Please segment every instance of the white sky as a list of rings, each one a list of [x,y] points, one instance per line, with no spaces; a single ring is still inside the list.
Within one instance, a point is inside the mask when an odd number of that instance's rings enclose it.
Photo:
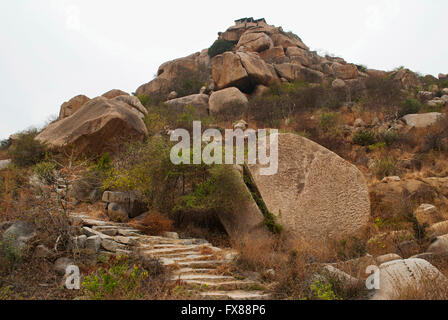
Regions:
[[[298,34],[311,49],[338,55],[350,62],[366,65],[371,68],[390,70],[402,65],[425,74],[448,73],[448,43],[445,38],[447,21],[448,0],[350,0],[278,1],[209,1],[79,0],[0,0],[0,37],[2,45],[0,52],[0,139],[31,126],[42,126],[50,116],[58,114],[60,105],[75,95],[84,94],[92,98],[114,88],[133,93],[138,86],[151,80],[156,72],[159,65],[166,61],[193,53],[210,46],[217,37],[217,32],[222,31],[233,24],[233,20],[244,17],[266,18],[267,22]]]

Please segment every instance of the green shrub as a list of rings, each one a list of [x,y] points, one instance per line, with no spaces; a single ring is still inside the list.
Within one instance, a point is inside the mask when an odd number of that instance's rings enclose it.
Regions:
[[[44,161],[37,164],[34,169],[35,172],[40,179],[44,181],[48,184],[50,184],[54,183],[56,178],[55,175],[56,164],[52,162],[46,161]]]
[[[160,287],[154,278],[158,275],[159,270],[148,270],[138,261],[132,261],[129,257],[110,257],[100,268],[86,276],[82,284],[82,290],[89,299],[100,300],[119,299],[132,300],[150,298],[159,293]],[[161,269],[159,266],[157,269]]]
[[[329,284],[320,281],[316,281],[310,285],[311,293],[312,291],[313,298],[320,300],[343,300],[337,296],[332,289],[332,285],[328,283]]]
[[[228,51],[232,51],[234,46],[234,44],[233,42],[222,39],[217,39],[208,50],[208,55],[212,58],[218,55]]]
[[[400,117],[404,116],[408,114],[415,114],[419,112],[422,106],[420,102],[418,100],[410,98],[408,98],[402,103],[400,107],[399,114]]]
[[[369,146],[375,144],[377,141],[377,136],[375,132],[371,130],[367,129],[368,130],[362,130],[354,134],[352,138],[352,142],[357,145],[364,146]]]
[[[8,155],[14,164],[20,167],[25,167],[34,165],[44,159],[45,153],[45,145],[35,139],[37,134],[37,130],[30,130],[19,134],[17,138],[12,145],[8,150]]]
[[[325,132],[328,132],[337,127],[338,123],[338,113],[330,112],[325,112],[320,115],[320,120],[319,124],[321,129]]]
[[[147,95],[138,95],[137,98],[139,99],[143,106],[148,107],[150,101],[150,97]]]
[[[396,131],[392,130],[389,130],[382,133],[378,134],[378,140],[384,143],[388,146],[391,146],[400,140],[400,136]]]
[[[393,176],[397,174],[397,166],[396,162],[393,158],[389,157],[388,157],[377,160],[375,163],[375,172],[376,176],[378,179],[382,179],[385,177],[389,176]]]

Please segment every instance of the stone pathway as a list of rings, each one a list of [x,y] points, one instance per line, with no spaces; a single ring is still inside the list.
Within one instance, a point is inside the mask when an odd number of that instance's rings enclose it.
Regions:
[[[144,235],[138,230],[133,228],[127,224],[102,221],[93,219],[84,214],[71,214],[72,220],[82,227],[82,231],[87,238],[85,242],[87,248],[95,250],[99,255],[122,254],[129,254],[133,251],[139,252],[141,255],[156,258],[164,265],[172,270],[172,279],[180,288],[184,288],[189,294],[197,295],[199,299],[239,299],[243,300],[258,299],[267,299],[271,296],[264,291],[263,285],[259,282],[246,279],[233,275],[227,271],[237,253],[232,250],[223,249],[212,246],[208,241],[201,239],[178,239],[177,233],[167,233],[163,236],[150,236]]]

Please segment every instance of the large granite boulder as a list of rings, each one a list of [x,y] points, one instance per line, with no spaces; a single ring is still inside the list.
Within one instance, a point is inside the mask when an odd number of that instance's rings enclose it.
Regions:
[[[364,176],[356,167],[325,148],[303,137],[292,134],[278,134],[278,172],[270,176],[263,176],[260,171],[264,166],[259,164],[253,165],[248,165],[249,171],[269,211],[277,217],[277,222],[281,224],[288,233],[296,237],[304,237],[318,239],[346,237],[351,234],[355,234],[368,224],[370,213],[370,204],[368,190]],[[268,155],[270,149],[268,144]]]
[[[235,240],[241,239],[247,237],[247,236],[254,237],[268,236],[269,234],[263,223],[264,217],[244,182],[243,178],[238,170],[234,168],[233,174],[240,176],[240,184],[241,190],[238,191],[244,194],[244,199],[238,203],[238,207],[231,211],[218,213],[218,216],[223,226],[230,237]]]
[[[236,52],[241,61],[242,66],[244,67],[248,75],[248,79],[253,87],[254,86],[260,84],[264,85],[268,85],[275,80],[275,76],[271,70],[265,62],[260,58],[258,54],[254,53],[242,52]]]
[[[289,47],[297,46],[298,47],[306,50],[310,50],[309,49],[301,40],[295,38],[289,37],[283,34],[279,33],[271,35],[271,38],[274,44],[274,46],[280,46],[286,49]]]
[[[408,126],[412,127],[421,128],[425,128],[430,126],[434,124],[439,120],[443,118],[444,116],[443,114],[436,112],[430,112],[432,113],[414,114],[410,114],[406,115],[402,118]]]
[[[218,90],[233,86],[241,88],[244,88],[249,86],[248,74],[246,70],[242,65],[240,57],[236,54],[232,52],[227,52],[216,56],[212,60],[212,74],[213,80]]]
[[[60,109],[59,119],[63,119],[72,115],[78,111],[82,106],[90,100],[91,99],[84,95],[79,95],[75,97],[74,97],[67,102],[63,103]]]
[[[409,289],[425,289],[425,283],[435,281],[440,282],[441,285],[446,285],[447,278],[435,267],[426,260],[415,258],[403,260],[396,260],[382,264],[379,268],[379,273],[380,279],[379,283],[380,287],[376,292],[372,299],[373,300],[393,300],[399,298],[400,294],[405,293]]]
[[[114,151],[114,144],[120,141],[139,140],[147,135],[147,131],[146,126],[133,105],[130,105],[122,101],[120,97],[113,99],[109,99],[102,97],[98,97],[88,102],[77,112],[71,116],[53,123],[46,127],[35,139],[46,143],[52,148],[58,148],[75,147],[77,152],[100,153],[109,149]]]
[[[237,108],[241,109],[243,111],[248,103],[248,99],[238,88],[232,87],[228,88],[218,91],[214,92],[210,97],[209,102],[210,113],[214,114],[227,111],[226,110]]]
[[[333,71],[335,76],[343,80],[357,79],[358,77],[358,71],[357,67],[353,64],[346,64],[334,63],[332,66]]]
[[[209,96],[205,94],[195,94],[191,95],[166,101],[165,104],[178,111],[182,111],[185,106],[191,106],[195,107],[198,112],[203,115],[207,115],[209,106]]]
[[[257,33],[245,32],[241,37],[237,45],[237,49],[241,49],[245,51],[254,52],[261,52],[270,48],[273,47],[273,43],[270,37],[263,32]]]
[[[300,64],[286,63],[281,64],[276,64],[275,69],[279,75],[281,77],[291,82],[294,81],[302,81],[314,83],[320,83],[324,80],[324,75],[322,72],[305,67]]]

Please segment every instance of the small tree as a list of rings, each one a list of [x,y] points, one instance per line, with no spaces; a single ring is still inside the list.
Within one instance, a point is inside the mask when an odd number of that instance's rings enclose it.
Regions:
[[[14,164],[21,167],[25,167],[33,165],[39,163],[45,156],[45,145],[39,141],[35,139],[37,134],[37,130],[33,129],[33,130],[26,131],[19,134],[17,139],[13,142],[12,146],[8,150],[8,155],[11,159]]]

